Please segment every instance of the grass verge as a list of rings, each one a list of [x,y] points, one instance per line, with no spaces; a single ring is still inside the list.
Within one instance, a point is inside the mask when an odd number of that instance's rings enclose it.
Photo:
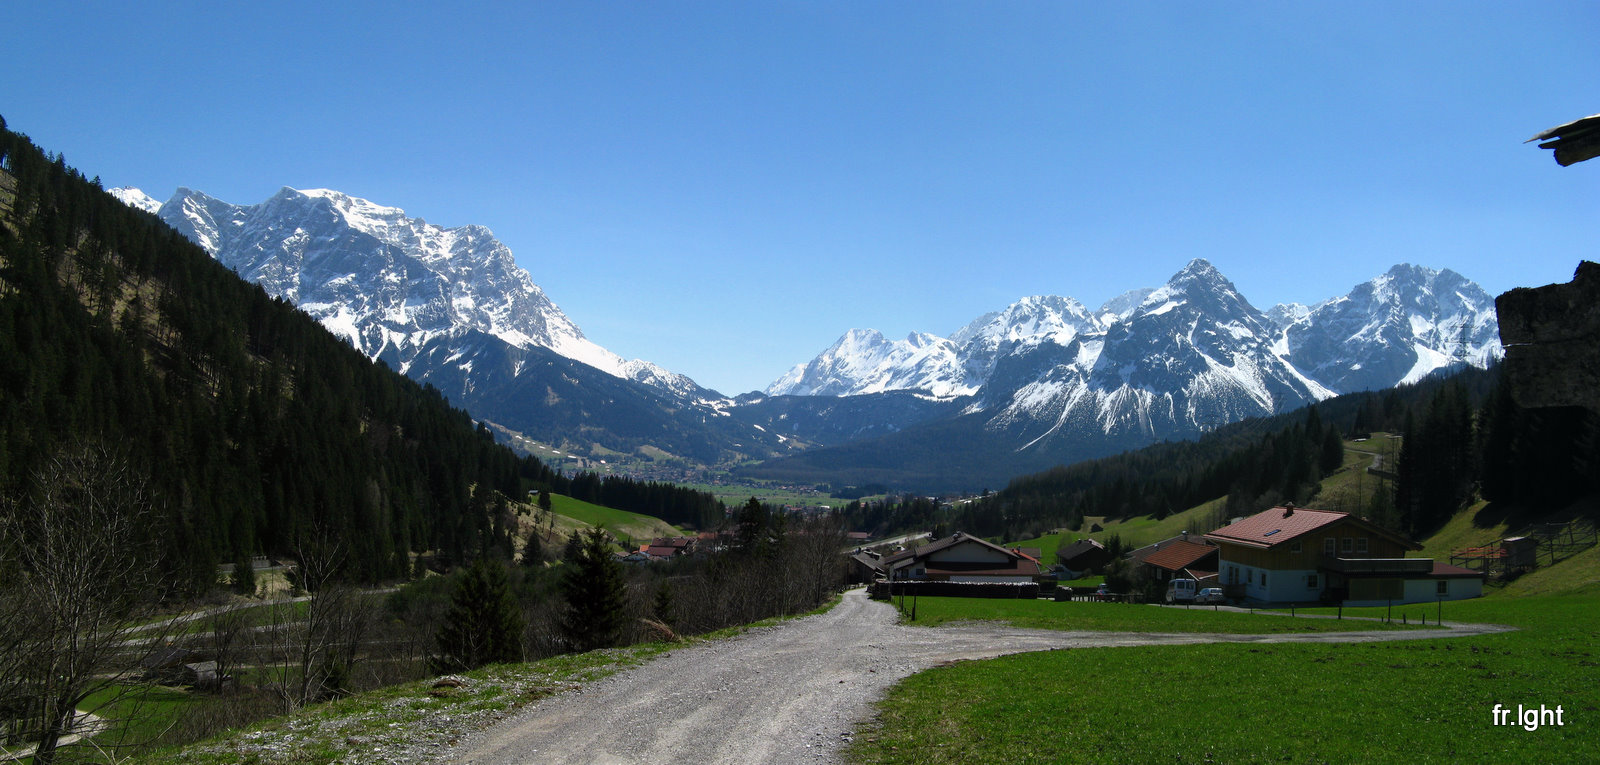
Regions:
[[[418,753],[443,754],[462,737],[503,718],[531,702],[635,666],[677,646],[671,644],[653,643],[573,655],[565,655],[527,664],[496,665],[462,674],[393,686],[302,709],[294,714],[258,723],[207,742],[153,752],[135,760],[141,763],[190,763],[197,765],[252,763],[407,762],[418,758]]]
[[[392,686],[302,709],[294,714],[253,724],[208,741],[147,753],[132,763],[178,763],[201,765],[287,763],[400,763],[445,756],[463,736],[497,723],[533,701],[601,679],[686,645],[735,636],[746,631],[830,610],[842,600],[842,593],[836,593],[829,601],[808,613],[769,619],[690,638],[681,643],[653,643],[556,657],[525,664],[496,665],[461,674]]]
[[[1406,625],[1326,619],[1301,619],[1271,612],[1242,613],[1203,606],[1179,608],[1092,602],[1059,602],[1030,599],[1001,599],[922,597],[915,599],[916,618],[907,622],[919,626],[933,626],[971,620],[1003,621],[1017,627],[1038,629],[1186,633],[1266,634],[1296,632],[1322,632],[1379,629],[1405,629]],[[904,606],[909,614],[913,603],[908,599]]]

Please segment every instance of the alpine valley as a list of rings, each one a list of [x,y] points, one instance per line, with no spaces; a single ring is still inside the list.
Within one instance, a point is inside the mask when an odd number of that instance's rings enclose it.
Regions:
[[[1195,259],[1159,288],[1131,290],[1093,311],[1069,297],[1032,296],[974,320],[947,338],[921,332],[893,342],[877,331],[857,329],[761,391],[730,398],[645,361],[623,359],[585,337],[483,226],[443,229],[390,208],[332,191],[285,189],[261,204],[241,207],[183,188],[162,204],[135,188],[112,191],[126,203],[158,215],[236,272],[303,310],[371,357],[437,388],[480,420],[563,453],[685,465],[733,467],[745,477],[820,483],[870,484],[936,492],[1002,485],[1009,477],[1167,440],[1190,438],[1246,418],[1284,412],[1343,393],[1390,388],[1464,366],[1486,367],[1502,355],[1492,297],[1455,272],[1403,265],[1319,304],[1257,310],[1211,263]]]

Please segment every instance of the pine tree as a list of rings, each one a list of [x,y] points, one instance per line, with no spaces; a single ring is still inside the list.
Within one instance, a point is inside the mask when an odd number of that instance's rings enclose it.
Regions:
[[[483,556],[465,571],[452,594],[450,607],[436,636],[438,654],[429,662],[435,672],[443,673],[464,671],[491,663],[520,661],[522,657],[521,637],[523,629],[523,618],[508,584],[505,567],[501,562]]]
[[[523,548],[521,561],[523,566],[530,567],[537,566],[542,562],[543,552],[543,546],[539,529],[535,528],[530,532]]]
[[[564,545],[561,558],[565,561],[576,561],[582,552],[583,544],[582,538],[575,528],[570,534]]]
[[[670,626],[674,624],[674,596],[670,581],[662,580],[657,589],[653,600],[652,609],[655,619]]]
[[[621,641],[626,597],[624,575],[621,564],[613,557],[604,531],[594,527],[584,537],[578,555],[568,561],[560,587],[567,602],[567,610],[562,623],[562,630],[575,652],[583,652],[617,645]]]
[[[235,556],[233,572],[230,583],[234,591],[242,595],[254,595],[256,591],[256,581],[253,564],[249,555],[241,553]]]
[[[1321,453],[1319,461],[1319,467],[1323,476],[1330,475],[1341,467],[1343,463],[1345,452],[1342,438],[1337,427],[1329,426],[1326,430],[1321,445]]]

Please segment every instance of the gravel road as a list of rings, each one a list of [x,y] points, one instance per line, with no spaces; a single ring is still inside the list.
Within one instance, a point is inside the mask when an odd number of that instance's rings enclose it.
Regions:
[[[891,605],[868,600],[863,590],[852,590],[830,611],[679,650],[576,691],[545,698],[505,722],[461,741],[455,762],[488,765],[516,763],[692,763],[711,765],[758,763],[841,763],[843,747],[890,685],[911,674],[945,662],[1061,648],[1211,643],[1352,642],[1450,637],[1505,630],[1493,625],[1448,625],[1451,630],[1369,631],[1259,635],[1072,632],[1021,629],[989,623],[931,628],[901,626]]]

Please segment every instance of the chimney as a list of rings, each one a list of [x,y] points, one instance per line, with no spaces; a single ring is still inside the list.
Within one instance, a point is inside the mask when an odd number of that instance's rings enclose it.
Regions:
[[[1294,509],[1294,504],[1291,502],[1285,504],[1284,509],[1283,517],[1287,518],[1293,515]]]

